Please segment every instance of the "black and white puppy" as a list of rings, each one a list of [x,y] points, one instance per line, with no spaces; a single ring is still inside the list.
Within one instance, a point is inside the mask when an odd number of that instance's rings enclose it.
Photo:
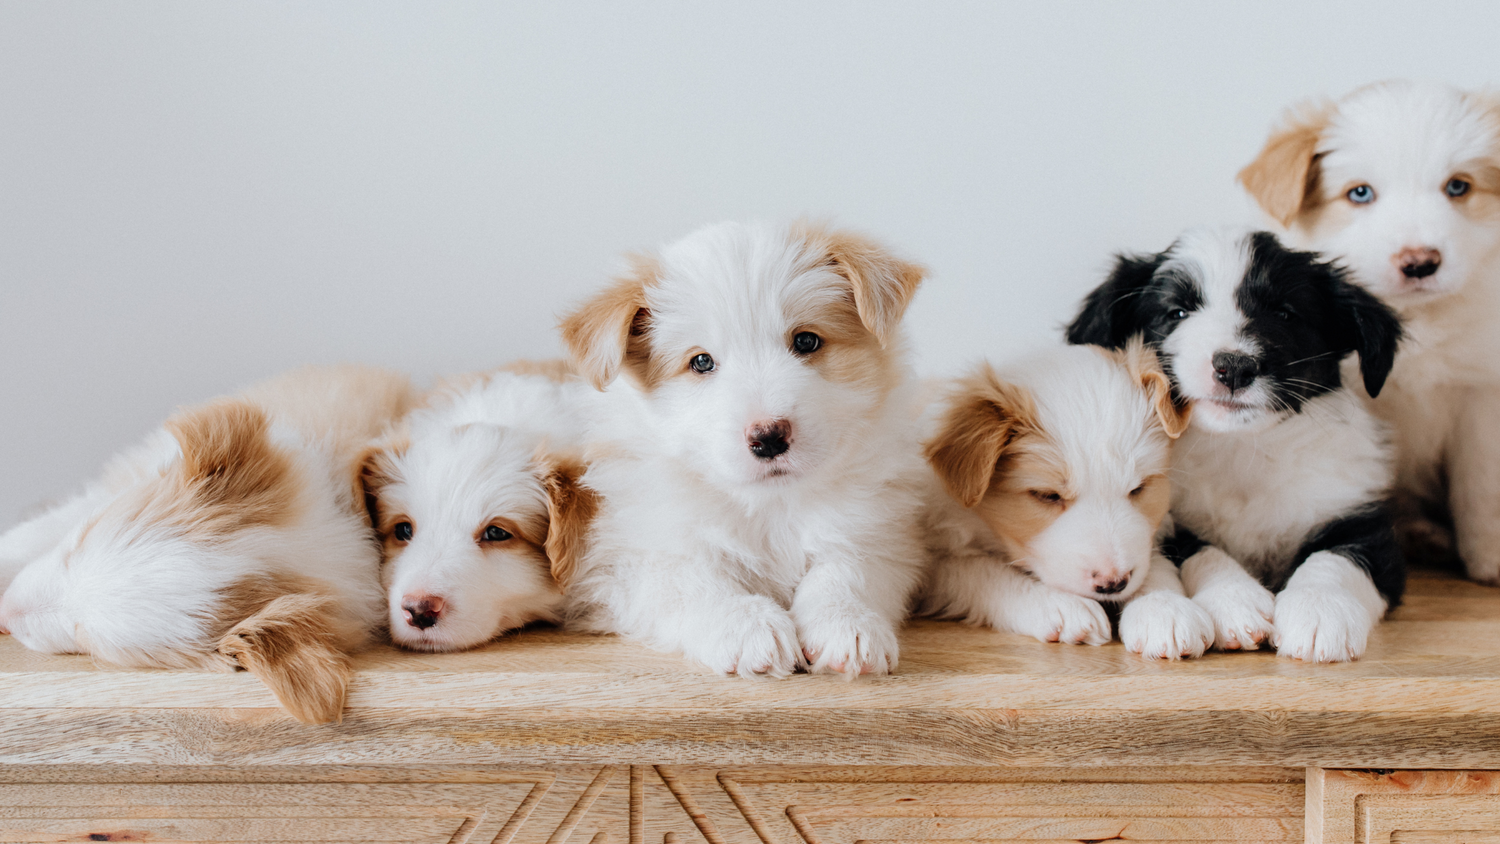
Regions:
[[[1268,232],[1192,231],[1155,256],[1120,255],[1109,279],[1089,295],[1067,333],[1069,342],[1121,347],[1136,333],[1157,349],[1178,397],[1192,404],[1191,425],[1173,449],[1171,532],[1164,535],[1164,551],[1181,565],[1184,587],[1214,617],[1216,648],[1253,649],[1269,637],[1281,655],[1317,662],[1353,660],[1363,654],[1373,625],[1401,598],[1406,576],[1385,503],[1392,483],[1392,456],[1386,432],[1340,377],[1340,361],[1357,352],[1365,389],[1377,396],[1393,364],[1402,329],[1394,311],[1346,279],[1344,270],[1313,253],[1289,250]]]

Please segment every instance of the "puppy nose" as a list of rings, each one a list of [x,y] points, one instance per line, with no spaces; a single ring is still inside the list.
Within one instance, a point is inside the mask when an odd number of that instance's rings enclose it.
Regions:
[[[443,598],[429,595],[411,595],[403,598],[402,607],[405,613],[407,624],[413,627],[424,630],[437,624],[445,608],[446,604]]]
[[[786,420],[774,420],[772,421],[752,424],[747,430],[746,435],[750,451],[755,457],[766,460],[773,459],[789,450],[791,437],[791,424]]]
[[[1110,570],[1109,572],[1094,572],[1092,580],[1095,592],[1102,595],[1109,595],[1118,594],[1126,588],[1130,581],[1130,574],[1118,574]]]
[[[1233,392],[1249,386],[1258,375],[1258,361],[1252,356],[1237,352],[1221,351],[1213,355],[1212,362],[1217,380],[1228,387]]]
[[[1440,267],[1442,258],[1440,252],[1436,249],[1428,247],[1406,247],[1392,257],[1393,261],[1405,277],[1415,279],[1425,278],[1434,274]]]

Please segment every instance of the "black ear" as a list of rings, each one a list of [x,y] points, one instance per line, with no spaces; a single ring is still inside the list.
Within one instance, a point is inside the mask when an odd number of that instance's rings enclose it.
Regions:
[[[1068,344],[1092,344],[1114,349],[1123,347],[1129,338],[1144,329],[1139,317],[1138,301],[1164,259],[1162,254],[1146,256],[1123,254],[1117,256],[1115,265],[1108,279],[1086,297],[1078,314],[1065,331]]]
[[[1341,270],[1335,284],[1335,300],[1344,323],[1345,345],[1359,354],[1361,374],[1366,391],[1372,398],[1379,395],[1392,368],[1399,343],[1404,334],[1399,318],[1392,309],[1364,289],[1346,280]]]

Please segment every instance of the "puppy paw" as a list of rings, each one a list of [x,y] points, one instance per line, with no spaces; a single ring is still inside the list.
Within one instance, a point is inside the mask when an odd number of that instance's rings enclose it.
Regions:
[[[1368,609],[1352,596],[1334,591],[1290,588],[1276,596],[1274,617],[1275,631],[1273,638],[1279,656],[1320,663],[1355,660],[1365,652],[1370,631],[1374,625]]]
[[[1127,649],[1148,658],[1173,660],[1200,656],[1213,644],[1215,625],[1208,612],[1188,597],[1171,592],[1161,591],[1147,594],[1130,601],[1122,611],[1120,621],[1120,636]]]
[[[697,658],[713,670],[722,674],[763,675],[780,678],[790,675],[799,663],[799,649],[796,627],[789,613],[770,599],[762,596],[745,596],[721,608],[713,617],[712,626],[697,632],[701,635],[685,647],[688,654]]]
[[[1194,594],[1192,600],[1208,613],[1214,625],[1214,639],[1213,646],[1221,650],[1255,650],[1274,635],[1275,595],[1259,583],[1247,578],[1239,582],[1218,584],[1207,587]]]
[[[1112,639],[1112,628],[1107,614],[1099,602],[1051,588],[1044,587],[1027,596],[1024,609],[1011,614],[1009,627],[1016,632],[1026,634],[1045,642],[1059,642],[1073,644],[1104,645]]]
[[[895,627],[869,610],[839,610],[819,612],[816,617],[808,618],[803,614],[797,615],[798,634],[810,673],[841,673],[851,678],[863,674],[888,674],[896,669],[899,649]]]

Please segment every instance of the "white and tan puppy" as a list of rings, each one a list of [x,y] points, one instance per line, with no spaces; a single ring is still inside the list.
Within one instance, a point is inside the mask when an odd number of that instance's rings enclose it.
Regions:
[[[351,668],[347,654],[380,627],[383,606],[378,581],[379,550],[373,539],[358,482],[360,453],[367,442],[410,405],[414,395],[405,376],[351,367],[302,369],[232,397],[180,413],[138,447],[122,455],[81,495],[0,537],[0,557],[24,564],[0,599],[0,625],[31,649],[56,653],[86,653],[114,665],[247,669],[260,678],[295,717],[310,724],[339,720]]]
[[[1111,640],[1111,625],[1100,602],[1123,603],[1119,636],[1129,650],[1148,657],[1174,659],[1201,655],[1214,639],[1210,616],[1186,596],[1175,566],[1155,550],[1155,537],[1170,505],[1169,459],[1171,442],[1187,428],[1187,413],[1173,403],[1170,383],[1152,352],[1137,341],[1116,352],[1090,346],[1060,347],[994,371],[988,364],[958,383],[945,403],[926,455],[952,498],[936,501],[930,512],[929,542],[934,560],[921,600],[924,613],[972,621],[1050,641],[1100,645]]]
[[[915,523],[923,468],[916,436],[901,318],[922,278],[922,271],[862,237],[818,227],[723,224],[702,229],[649,258],[565,319],[562,333],[580,371],[637,415],[591,465],[586,480],[604,499],[570,591],[582,626],[633,636],[661,650],[678,651],[718,672],[785,676],[803,663],[816,672],[887,673],[898,665],[897,630],[920,572],[922,552]]]
[[[594,388],[580,378],[500,371],[471,380],[465,387],[440,390],[426,408],[415,411],[365,457],[363,479],[383,549],[382,583],[386,592],[390,632],[395,643],[414,650],[451,651],[477,646],[531,621],[560,621],[563,593],[597,502],[592,492],[577,483],[585,468],[578,458],[589,409],[599,403]]]
[[[1336,103],[1310,104],[1293,111],[1239,178],[1265,211],[1284,227],[1291,242],[1338,259],[1356,281],[1398,311],[1408,335],[1385,389],[1371,405],[1392,426],[1396,440],[1399,529],[1409,554],[1421,558],[1460,556],[1472,578],[1500,583],[1500,438],[1494,434],[1494,420],[1500,417],[1500,104],[1495,99],[1434,84],[1386,82],[1359,89]]]

